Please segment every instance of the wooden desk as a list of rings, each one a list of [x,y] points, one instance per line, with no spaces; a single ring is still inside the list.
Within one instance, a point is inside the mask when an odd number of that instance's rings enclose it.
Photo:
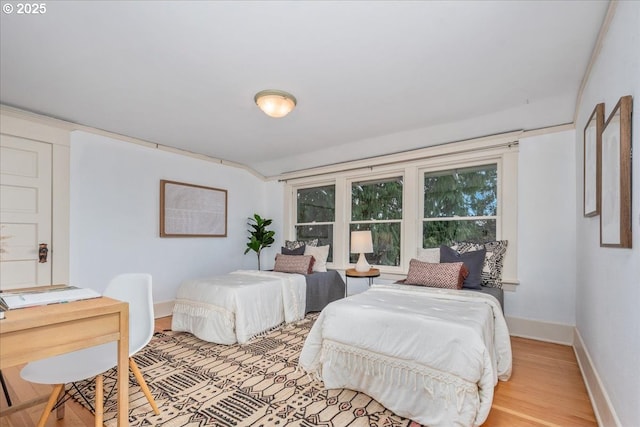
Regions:
[[[5,311],[5,319],[0,320],[0,369],[25,363],[52,356],[118,340],[118,427],[128,427],[128,367],[129,337],[129,318],[128,303],[104,297],[94,299]]]
[[[359,272],[354,268],[345,270],[345,297],[349,296],[347,292],[348,288],[348,277],[355,278],[367,278],[369,287],[373,284],[373,278],[380,276],[380,270],[376,268],[370,268],[370,270],[365,272]]]

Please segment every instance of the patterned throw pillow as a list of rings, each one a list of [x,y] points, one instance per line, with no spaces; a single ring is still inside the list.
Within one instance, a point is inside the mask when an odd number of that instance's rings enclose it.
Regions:
[[[299,247],[294,249],[289,249],[285,247],[281,247],[281,253],[284,255],[304,255],[306,245],[303,245]]]
[[[506,253],[508,242],[507,240],[493,241],[484,243],[462,242],[456,242],[451,248],[461,253],[477,250],[484,247],[486,250],[485,261],[482,273],[482,278],[483,286],[502,288],[502,274],[504,259]]]
[[[441,288],[456,289],[461,289],[465,278],[468,272],[463,262],[453,263],[429,263],[420,261],[416,259],[411,259],[409,269],[405,283],[410,284]]]
[[[314,247],[318,245],[318,239],[310,239],[312,240],[302,241],[293,241],[285,240],[285,247],[290,250],[296,249],[303,246],[314,246]]]
[[[325,245],[316,247],[312,246],[305,246],[305,250],[304,255],[310,255],[314,257],[315,261],[313,267],[313,272],[326,272],[327,270],[326,264],[329,252],[330,245]]]
[[[279,272],[306,274],[311,274],[313,268],[314,260],[313,256],[306,256],[302,255],[300,256],[290,255],[276,254],[275,260],[274,271]]]

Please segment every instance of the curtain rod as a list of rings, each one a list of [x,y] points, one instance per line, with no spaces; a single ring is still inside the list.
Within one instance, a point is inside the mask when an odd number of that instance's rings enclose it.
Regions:
[[[343,169],[336,171],[331,171],[314,173],[288,178],[278,179],[278,182],[286,182],[293,180],[303,179],[320,176],[346,172],[350,172],[360,170],[366,170],[373,171],[374,167],[386,166],[423,160],[436,158],[453,155],[492,150],[498,148],[509,148],[520,145],[518,140],[514,140],[509,142],[478,148],[470,148],[444,153],[440,153],[420,156],[412,159],[396,160],[378,163],[366,166],[360,166]],[[347,164],[350,162],[345,162],[341,163],[336,163],[329,165],[324,167],[337,166],[341,164]],[[412,149],[408,151],[400,152],[393,154],[404,154],[411,153]],[[378,157],[373,157],[369,159],[381,159],[382,156]]]

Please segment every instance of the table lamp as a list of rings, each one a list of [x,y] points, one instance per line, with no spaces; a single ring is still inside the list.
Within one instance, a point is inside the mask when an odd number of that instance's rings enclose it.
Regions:
[[[361,272],[366,272],[370,270],[370,266],[365,257],[364,253],[372,253],[373,251],[372,235],[370,230],[364,231],[351,231],[351,253],[359,253],[359,258],[355,268],[356,271]]]

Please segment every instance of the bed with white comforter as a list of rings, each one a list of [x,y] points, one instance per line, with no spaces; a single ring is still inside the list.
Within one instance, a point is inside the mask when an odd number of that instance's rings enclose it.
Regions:
[[[486,420],[492,403],[494,388],[498,381],[510,378],[512,361],[509,333],[499,304],[493,296],[472,291],[439,289],[418,286],[393,284],[389,285],[374,285],[367,291],[329,304],[321,313],[306,340],[299,359],[299,366],[304,370],[319,377],[328,389],[345,388],[361,391],[369,395],[397,414],[428,426],[479,426]]]
[[[306,283],[304,275],[269,271],[239,270],[228,274],[208,278],[189,280],[181,284],[173,310],[172,330],[189,332],[204,340],[222,344],[245,343],[257,335],[279,325],[284,322],[288,323],[302,319],[305,314]]]

